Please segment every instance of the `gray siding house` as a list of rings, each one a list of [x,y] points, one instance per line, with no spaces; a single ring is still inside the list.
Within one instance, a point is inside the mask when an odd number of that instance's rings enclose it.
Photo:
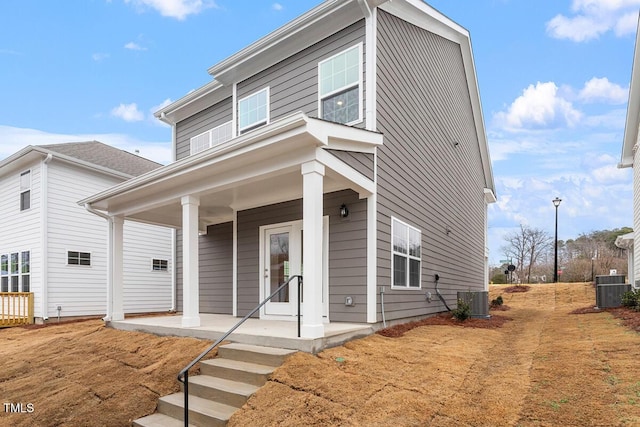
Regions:
[[[304,278],[302,305],[302,338],[320,338],[328,322],[380,323],[384,320],[397,322],[445,311],[445,304],[455,308],[457,291],[482,291],[487,289],[487,205],[496,199],[470,40],[468,31],[420,0],[331,0],[324,3],[209,69],[212,81],[156,113],[156,117],[173,126],[175,162],[97,194],[82,202],[111,216],[178,228],[176,249],[177,303],[184,327],[200,326],[200,312],[244,316],[290,276],[301,274]],[[295,285],[266,304],[259,312],[260,319],[295,319],[298,293]],[[122,261],[114,251],[113,295],[120,295],[118,277]],[[122,240],[122,229],[114,228],[113,241]]]

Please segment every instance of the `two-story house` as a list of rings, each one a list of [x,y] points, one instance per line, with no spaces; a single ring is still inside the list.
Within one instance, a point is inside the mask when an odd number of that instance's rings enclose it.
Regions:
[[[77,204],[78,200],[139,175],[160,168],[160,164],[96,141],[46,145],[28,146],[0,162],[0,216],[4,224],[0,242],[0,292],[31,292],[34,296],[34,318],[41,320],[59,317],[103,315],[109,311],[107,305],[112,298],[108,286],[109,232],[108,221],[93,214]],[[172,308],[173,282],[172,272],[173,250],[173,230],[164,227],[127,221],[123,225],[127,232],[123,247],[124,259],[122,289],[126,300],[121,313],[166,312]],[[5,312],[12,308],[5,306]]]
[[[404,321],[455,307],[458,291],[487,289],[487,205],[496,199],[469,32],[420,0],[330,0],[323,3],[209,69],[212,81],[159,111],[155,116],[172,126],[175,162],[105,190],[81,201],[118,221],[128,219],[178,228],[177,251],[177,309],[182,312],[182,327],[200,326],[200,312],[244,316],[289,277],[302,274],[302,338],[323,338],[327,322],[379,323]],[[290,287],[259,310],[260,319],[296,319],[297,287]],[[114,308],[126,304],[121,282],[113,279]],[[112,263],[116,280],[123,264],[122,256],[114,252]],[[112,240],[122,241],[123,228],[115,226]]]

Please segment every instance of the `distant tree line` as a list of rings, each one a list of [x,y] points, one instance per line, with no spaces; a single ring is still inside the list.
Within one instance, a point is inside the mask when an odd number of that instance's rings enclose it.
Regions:
[[[618,229],[594,231],[566,241],[558,240],[558,281],[567,282],[577,282],[592,281],[596,275],[608,275],[611,269],[617,270],[617,274],[627,274],[627,258],[626,249],[618,248],[615,243],[617,237],[632,232],[630,227],[623,227]],[[504,237],[505,244],[501,248],[503,259],[510,261],[493,268],[490,274],[490,280],[494,283],[506,283],[511,280],[515,283],[553,282],[554,258],[554,238],[544,230],[520,225],[520,229],[509,234]],[[505,274],[509,263],[515,265],[515,271],[511,274]]]

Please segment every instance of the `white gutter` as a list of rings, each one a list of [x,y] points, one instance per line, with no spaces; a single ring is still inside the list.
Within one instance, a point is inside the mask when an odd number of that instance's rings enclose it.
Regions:
[[[106,322],[110,321],[112,317],[113,305],[113,276],[112,267],[113,263],[111,249],[113,246],[113,218],[106,214],[91,207],[89,203],[85,203],[84,206],[87,211],[108,221],[108,231],[107,260],[107,296],[106,315],[102,320]]]
[[[41,242],[41,267],[42,271],[41,276],[41,315],[43,322],[48,320],[48,215],[48,165],[54,157],[50,152],[42,162],[41,169]]]

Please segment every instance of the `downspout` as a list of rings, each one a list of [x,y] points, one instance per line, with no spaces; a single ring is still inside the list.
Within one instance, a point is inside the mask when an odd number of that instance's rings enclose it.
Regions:
[[[44,322],[48,320],[48,165],[54,157],[50,152],[43,161],[41,169],[41,231],[42,235],[41,244],[41,258],[42,256],[41,265],[42,270],[41,277],[41,311],[42,321]]]
[[[436,272],[435,277],[435,289],[436,293],[445,306],[450,313],[451,310],[449,306],[448,306],[444,298],[440,292],[438,288],[438,283],[440,276]]]
[[[113,298],[112,285],[113,287],[112,270],[112,258],[111,249],[113,246],[113,235],[112,231],[113,225],[113,218],[106,214],[91,207],[89,203],[85,203],[84,207],[89,212],[106,220],[108,224],[108,235],[107,257],[108,261],[107,266],[107,296],[106,315],[102,320],[106,322],[110,321],[112,316]]]

